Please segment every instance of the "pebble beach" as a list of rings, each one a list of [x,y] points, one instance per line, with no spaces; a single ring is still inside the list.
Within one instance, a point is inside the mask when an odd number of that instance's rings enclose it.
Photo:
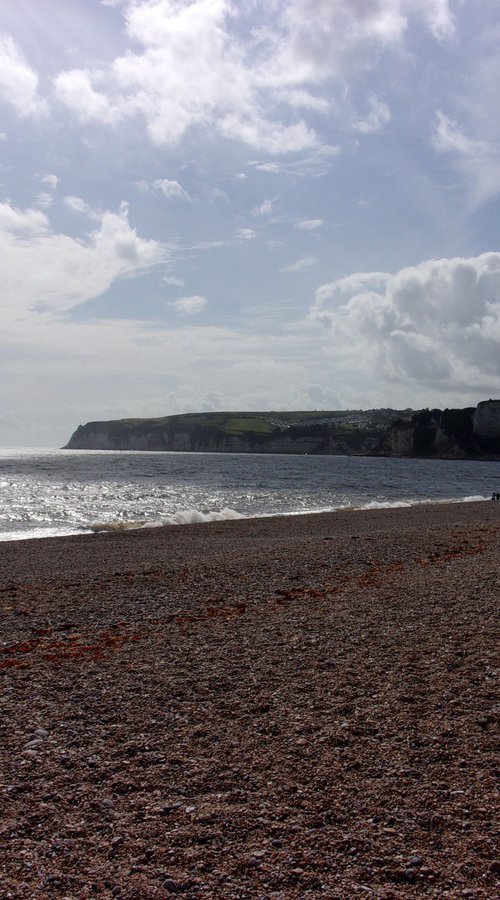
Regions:
[[[407,898],[499,898],[500,860],[498,844],[498,599],[500,595],[500,503],[487,501],[219,522],[106,534],[0,543],[0,898],[164,898],[175,894],[191,898]]]

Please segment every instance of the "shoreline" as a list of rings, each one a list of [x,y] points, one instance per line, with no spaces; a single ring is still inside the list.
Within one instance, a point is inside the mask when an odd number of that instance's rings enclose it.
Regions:
[[[170,529],[179,527],[184,528],[192,526],[216,525],[222,522],[234,523],[239,521],[252,522],[256,520],[267,520],[297,518],[315,516],[334,515],[346,513],[384,512],[396,509],[405,509],[451,506],[466,504],[481,504],[491,498],[475,496],[461,498],[433,499],[409,501],[381,502],[374,501],[366,506],[347,506],[324,510],[297,511],[250,516],[238,515],[188,522],[166,522],[162,524],[149,524],[140,520],[127,522],[99,521],[90,526],[82,526],[82,530],[63,534],[35,535],[24,533],[23,537],[14,537],[3,538],[0,534],[0,545],[30,541],[48,541],[56,539],[66,539],[92,537],[97,534],[129,534],[135,532],[153,532],[157,530]]]
[[[0,542],[0,607],[3,613],[0,652],[0,827],[3,849],[0,894],[14,898],[163,898],[173,892],[191,898],[299,900],[304,897],[350,898],[363,894],[384,900],[412,897],[455,898],[466,896],[489,900],[499,889],[500,864],[495,843],[497,739],[495,711],[497,696],[500,503],[480,501],[226,521],[127,532]]]

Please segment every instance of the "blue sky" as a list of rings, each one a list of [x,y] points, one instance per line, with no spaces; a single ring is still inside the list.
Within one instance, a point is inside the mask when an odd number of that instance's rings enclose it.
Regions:
[[[4,445],[60,446],[78,424],[91,420],[221,409],[304,409],[471,405],[500,393],[500,252],[497,239],[500,185],[500,118],[498,109],[500,13],[496,0],[171,0],[18,0],[0,5],[0,317],[0,443]]]

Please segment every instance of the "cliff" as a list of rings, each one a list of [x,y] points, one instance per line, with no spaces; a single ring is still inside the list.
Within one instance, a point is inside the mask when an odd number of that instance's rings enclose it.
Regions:
[[[423,410],[408,416],[398,418],[388,429],[375,451],[375,455],[432,458],[479,458],[500,459],[500,400],[489,400],[480,402],[476,408]]]
[[[74,449],[177,451],[206,452],[367,455],[377,447],[386,429],[399,412],[392,410],[372,410],[366,411],[229,413],[190,414],[153,419],[130,419],[102,422],[90,422],[77,428],[64,449]]]
[[[412,411],[387,409],[360,411],[221,413],[190,414],[150,419],[128,419],[87,423],[78,427],[64,449],[77,449],[246,453],[360,455],[442,458],[479,458],[500,459],[500,400],[481,401],[476,408]]]

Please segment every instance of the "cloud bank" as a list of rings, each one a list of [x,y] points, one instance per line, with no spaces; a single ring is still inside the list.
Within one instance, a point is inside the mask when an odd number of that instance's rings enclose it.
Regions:
[[[337,0],[278,0],[271,4],[257,0],[247,8],[229,0],[130,0],[123,5],[127,37],[140,47],[115,58],[110,66],[98,68],[77,68],[60,72],[54,82],[56,98],[82,123],[95,123],[112,127],[137,116],[144,118],[149,138],[157,146],[177,144],[190,128],[197,126],[214,128],[223,136],[273,154],[296,152],[318,148],[322,144],[316,132],[300,115],[300,108],[327,114],[332,106],[322,90],[330,81],[339,81],[371,65],[380,54],[400,50],[411,20],[422,21],[438,42],[453,36],[454,22],[448,0],[376,0],[366,3]],[[386,104],[374,96],[369,99],[370,113],[357,123],[358,130],[368,133],[379,130],[391,117]],[[37,83],[20,61],[15,66],[15,48],[10,48],[10,70],[17,85],[24,81],[33,106]],[[253,42],[243,42],[238,27],[252,8],[268,26],[253,31]]]
[[[141,239],[129,223],[127,204],[123,203],[118,211],[92,212],[98,226],[83,239],[76,239],[52,230],[48,217],[43,211],[30,209],[19,210],[6,203],[0,203],[0,255],[9,262],[3,283],[2,302],[4,316],[9,309],[17,317],[33,312],[60,313],[101,295],[118,279],[135,276],[162,261],[166,255],[165,248],[157,241]],[[87,212],[87,204],[78,204],[78,198],[69,197],[67,202],[74,210]]]
[[[310,311],[310,320],[321,323],[328,331],[332,342],[345,356],[364,360],[364,367],[389,380],[400,380],[408,387],[415,383],[445,393],[450,389],[469,390],[487,385],[500,389],[500,252],[489,252],[470,258],[429,260],[392,274],[376,272],[355,274],[321,286],[317,291],[315,303]]]

